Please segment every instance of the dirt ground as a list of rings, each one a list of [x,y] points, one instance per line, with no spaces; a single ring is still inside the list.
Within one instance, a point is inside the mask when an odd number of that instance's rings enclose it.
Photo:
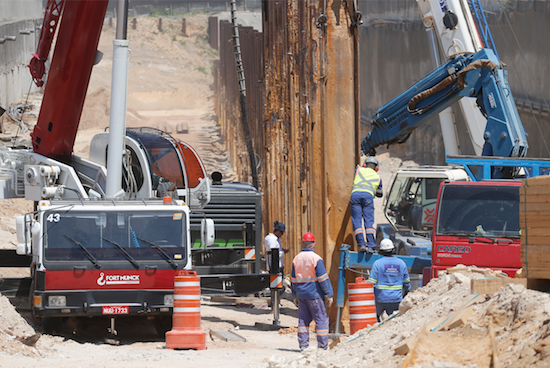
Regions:
[[[217,368],[221,366],[230,368],[247,367],[268,367],[268,359],[274,354],[291,359],[299,354],[295,333],[280,333],[276,331],[264,331],[255,327],[256,322],[272,325],[273,315],[265,303],[254,307],[250,305],[232,306],[210,302],[208,297],[203,297],[201,304],[201,327],[205,334],[206,350],[173,350],[165,349],[165,340],[158,337],[152,324],[145,319],[117,320],[119,346],[110,345],[104,342],[105,332],[109,324],[108,320],[79,321],[73,320],[64,323],[60,331],[52,335],[45,334],[41,328],[37,326],[36,331],[42,334],[34,346],[28,346],[21,342],[21,337],[33,336],[35,331],[15,310],[5,296],[0,297],[0,367],[25,367],[36,366],[57,368],[92,367],[152,367],[173,366],[208,367]],[[295,326],[297,314],[296,308],[291,301],[283,300],[280,321],[281,326]],[[224,332],[232,331],[247,341],[225,341],[210,335],[211,330]]]

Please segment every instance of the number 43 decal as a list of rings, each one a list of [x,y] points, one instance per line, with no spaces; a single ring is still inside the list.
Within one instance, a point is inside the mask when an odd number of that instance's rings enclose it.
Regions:
[[[47,220],[49,222],[59,222],[60,220],[60,214],[58,213],[53,214],[53,213],[48,215]]]

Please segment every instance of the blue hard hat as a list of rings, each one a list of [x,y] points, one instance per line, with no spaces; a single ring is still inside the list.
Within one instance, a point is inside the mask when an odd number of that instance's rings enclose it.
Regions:
[[[279,230],[283,232],[285,232],[286,227],[285,226],[284,224],[278,221],[275,221],[273,226],[274,228],[274,230]]]

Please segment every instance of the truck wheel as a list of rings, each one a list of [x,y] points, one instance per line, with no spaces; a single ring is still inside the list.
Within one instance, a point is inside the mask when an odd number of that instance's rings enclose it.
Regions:
[[[170,331],[172,328],[172,317],[170,316],[164,316],[162,317],[155,317],[154,321],[154,325],[157,333],[159,337],[164,339],[165,337],[166,332]]]
[[[51,334],[56,331],[59,332],[59,328],[61,325],[62,320],[61,317],[44,317],[42,321],[43,326],[44,330],[47,334]]]

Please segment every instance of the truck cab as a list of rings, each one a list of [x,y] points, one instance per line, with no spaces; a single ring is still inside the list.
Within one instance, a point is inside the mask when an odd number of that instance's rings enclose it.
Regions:
[[[456,166],[425,166],[416,168],[400,168],[392,180],[391,188],[385,198],[384,207],[384,214],[389,224],[377,224],[377,244],[384,238],[391,238],[396,246],[396,250],[399,255],[413,255],[425,257],[429,256],[431,252],[431,244],[429,240],[434,224],[436,202],[440,184],[444,182],[457,181],[468,181],[469,177],[463,168]]]
[[[147,316],[162,324],[170,323],[173,304],[174,278],[180,270],[192,268],[191,255],[189,208],[183,202],[167,197],[163,199],[103,201],[95,200],[43,200],[37,203],[37,211],[17,218],[18,247],[16,252],[22,255],[32,255],[31,274],[32,282],[30,298],[34,317],[44,320],[44,327],[50,334],[63,317],[124,316]],[[212,244],[206,238],[214,239],[213,230],[204,224],[203,239],[204,244]]]
[[[489,268],[501,271],[510,277],[514,277],[517,270],[522,267],[520,256],[519,195],[520,181],[484,181],[480,182],[445,183],[441,185],[436,211],[436,219],[432,237],[432,258],[431,277],[437,277],[441,271],[459,264],[472,265],[482,268]]]

